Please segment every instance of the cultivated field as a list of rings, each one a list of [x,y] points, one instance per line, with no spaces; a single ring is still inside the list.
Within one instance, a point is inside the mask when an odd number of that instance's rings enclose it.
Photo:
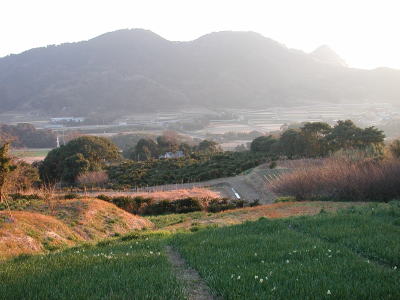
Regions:
[[[388,204],[372,204],[356,206],[327,203],[325,209],[320,207],[318,215],[274,220],[262,218],[257,221],[219,228],[209,224],[191,226],[190,230],[174,232],[168,231],[141,231],[93,245],[88,245],[52,254],[29,257],[23,256],[0,264],[0,299],[196,299],[399,299],[400,230],[399,226],[400,208],[399,201]],[[281,207],[294,205],[280,203]],[[201,291],[196,290],[195,286],[202,286]],[[334,212],[340,206],[345,209]],[[205,216],[197,215],[199,221]]]

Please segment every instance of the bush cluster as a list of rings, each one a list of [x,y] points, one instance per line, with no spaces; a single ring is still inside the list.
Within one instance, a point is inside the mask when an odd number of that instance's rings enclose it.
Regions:
[[[244,200],[233,200],[224,198],[212,199],[200,199],[191,197],[174,200],[156,200],[139,196],[135,197],[125,196],[117,196],[113,197],[105,195],[98,195],[97,198],[101,200],[113,203],[120,208],[133,214],[148,215],[156,215],[178,213],[186,213],[198,211],[219,212],[221,211],[249,206],[255,206],[259,204],[257,199],[250,203]]]
[[[157,160],[152,160],[137,162],[133,161],[125,162],[121,164],[108,167],[108,175],[111,182],[114,187],[150,186],[174,183],[183,183],[201,181],[224,177],[235,176],[246,170],[250,169],[265,162],[268,158],[265,153],[254,153],[247,150],[242,152],[226,152],[209,155],[194,155],[177,159]]]

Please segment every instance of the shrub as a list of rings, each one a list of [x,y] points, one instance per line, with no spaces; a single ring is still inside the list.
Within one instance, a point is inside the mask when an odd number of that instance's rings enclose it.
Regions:
[[[112,198],[113,197],[109,196],[103,194],[99,194],[101,195],[97,195],[96,198],[104,201],[111,202],[112,202]]]
[[[104,186],[108,181],[108,176],[106,172],[104,171],[91,171],[93,172],[89,172],[83,173],[77,176],[76,181],[79,184],[86,187],[86,186],[93,187],[91,188],[98,186]]]
[[[80,198],[80,195],[75,193],[69,193],[64,195],[64,199],[76,199]]]
[[[272,183],[272,190],[281,195],[292,196],[299,200],[327,199],[345,201],[388,201],[400,197],[400,187],[399,183],[400,173],[400,161],[393,160],[379,161],[370,160],[358,161],[352,161],[329,159],[323,165],[306,169],[301,169],[284,175]]]
[[[39,200],[42,198],[37,194],[29,194],[13,193],[8,195],[12,198],[12,200],[22,199],[29,200]]]
[[[276,161],[272,161],[269,165],[270,170],[271,169],[275,169],[277,166],[277,162]]]
[[[201,203],[201,200],[194,198],[189,197],[189,198],[175,200],[173,201],[166,200],[162,200],[147,206],[144,211],[144,214],[153,215],[169,213],[186,213],[203,210],[203,207]]]
[[[231,209],[237,208],[237,204],[232,200],[225,198],[221,198],[223,199],[213,199],[209,201],[207,209],[208,212],[212,212],[214,213],[226,210]]]
[[[400,140],[395,140],[389,145],[389,149],[394,158],[400,159]]]

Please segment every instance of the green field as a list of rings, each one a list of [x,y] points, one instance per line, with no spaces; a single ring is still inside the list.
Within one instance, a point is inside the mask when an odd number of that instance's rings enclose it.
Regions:
[[[323,214],[313,217],[303,217],[290,219],[272,220],[262,219],[256,222],[249,222],[242,225],[202,231],[194,234],[182,234],[175,237],[173,243],[191,265],[196,269],[214,291],[225,299],[400,299],[400,274],[397,267],[400,259],[400,229],[399,224],[400,210],[398,202],[391,205],[377,205],[364,209],[352,210],[335,215]]]
[[[13,149],[11,152],[12,154],[19,158],[32,157],[45,157],[51,149]]]
[[[178,282],[171,270],[163,251],[164,239],[159,237],[137,241],[122,241],[110,244],[102,243],[98,246],[81,247],[58,253],[17,259],[6,263],[0,266],[0,299],[184,299],[182,283]]]
[[[254,222],[219,228],[206,228],[193,232],[151,234],[146,231],[104,242],[96,246],[87,246],[53,254],[19,258],[0,264],[0,299],[185,299],[185,283],[178,280],[165,253],[165,245],[172,245],[182,256],[190,266],[197,270],[214,295],[224,299],[400,299],[400,274],[398,269],[400,261],[400,202],[393,202],[389,204],[376,204],[333,213],[322,212],[317,216],[270,220],[263,218]],[[182,220],[175,215],[170,217],[154,217],[159,227]]]

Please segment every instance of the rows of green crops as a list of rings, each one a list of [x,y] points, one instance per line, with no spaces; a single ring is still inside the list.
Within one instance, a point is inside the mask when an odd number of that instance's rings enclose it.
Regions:
[[[159,231],[154,234],[150,232],[136,233],[94,246],[85,246],[53,254],[19,258],[0,264],[0,299],[185,299],[184,284],[177,279],[165,253],[165,245],[170,244],[178,250],[191,266],[197,270],[216,296],[223,299],[393,299],[400,299],[400,273],[398,268],[400,260],[400,202],[395,202],[388,204],[379,204],[351,209],[333,214],[322,213],[316,216],[274,220],[261,219],[257,221],[229,227],[204,229],[194,232],[172,234]],[[159,226],[183,221],[172,215],[158,218]]]
[[[400,274],[397,268],[399,260],[400,231],[394,216],[384,216],[380,213],[372,214],[366,208],[365,211],[349,212],[333,215],[322,214],[315,217],[306,217],[272,221],[265,219],[242,225],[178,235],[173,240],[174,245],[193,267],[197,269],[215,293],[226,299],[400,299]],[[386,210],[393,215],[393,211]]]
[[[373,204],[369,206],[360,208],[347,210],[337,215],[325,215],[309,218],[291,219],[286,222],[295,230],[313,236],[318,237],[329,242],[346,247],[366,258],[388,266],[394,268],[400,267],[400,202],[394,202],[387,204]]]
[[[172,272],[167,259],[163,251],[164,247],[162,239],[150,239],[141,241],[127,241],[109,245],[71,249],[65,252],[48,255],[36,256],[9,262],[0,265],[0,299],[184,299],[182,285]]]

